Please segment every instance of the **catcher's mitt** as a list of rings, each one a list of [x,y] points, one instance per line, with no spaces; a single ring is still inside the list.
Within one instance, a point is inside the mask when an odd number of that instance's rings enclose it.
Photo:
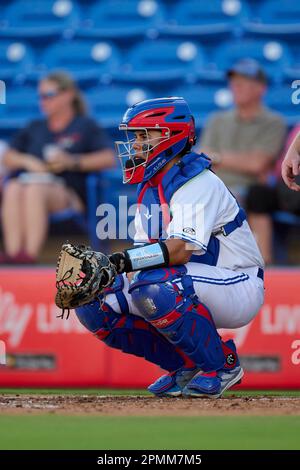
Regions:
[[[64,311],[78,307],[90,302],[103,293],[105,287],[110,286],[113,282],[117,273],[115,268],[107,256],[99,252],[94,252],[88,247],[81,245],[77,246],[67,243],[62,246],[57,265],[56,276],[56,287],[57,291],[55,299],[56,305]]]

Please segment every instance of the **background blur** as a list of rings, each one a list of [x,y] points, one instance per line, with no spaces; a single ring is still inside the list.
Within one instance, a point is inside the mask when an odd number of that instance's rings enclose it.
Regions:
[[[71,74],[86,100],[90,116],[106,131],[112,143],[118,136],[118,124],[127,107],[142,99],[175,95],[185,97],[195,117],[201,150],[201,135],[211,112],[230,110],[235,103],[225,74],[239,59],[254,58],[266,73],[269,83],[263,99],[265,105],[280,116],[286,128],[286,134],[267,174],[266,185],[275,188],[280,180],[278,169],[289,134],[300,125],[300,5],[297,0],[100,0],[0,0],[0,78],[5,84],[0,107],[0,155],[4,155],[13,137],[31,121],[42,117],[38,104],[37,87],[43,77],[54,70],[61,70]],[[6,343],[10,366],[0,372],[0,384],[5,385],[117,385],[142,386],[158,373],[152,365],[138,378],[134,372],[137,366],[144,369],[144,363],[138,359],[126,359],[127,368],[120,370],[121,355],[115,351],[111,352],[84,331],[73,317],[67,323],[55,319],[53,267],[44,267],[55,263],[60,244],[64,240],[89,242],[96,248],[110,251],[127,245],[129,241],[99,242],[94,231],[97,223],[96,208],[102,202],[117,204],[119,195],[127,195],[131,204],[135,199],[133,187],[123,186],[120,169],[116,166],[99,172],[89,172],[86,182],[86,205],[84,214],[62,211],[51,216],[49,235],[38,259],[38,267],[0,267],[0,336]],[[299,367],[292,358],[297,348],[295,341],[300,340],[300,306],[298,296],[300,252],[299,236],[300,220],[300,201],[296,200],[284,210],[278,206],[270,214],[272,222],[273,265],[285,267],[267,270],[267,298],[261,314],[251,325],[233,333],[249,370],[245,386],[299,387]],[[4,190],[8,172],[0,158],[0,195]],[[81,367],[84,356],[92,356],[93,360]],[[123,221],[121,213],[118,222],[121,226]]]

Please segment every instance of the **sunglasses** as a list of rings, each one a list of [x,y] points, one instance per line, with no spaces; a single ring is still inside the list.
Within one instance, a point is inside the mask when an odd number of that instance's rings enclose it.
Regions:
[[[50,99],[57,96],[61,93],[61,90],[55,90],[57,91],[52,91],[41,93],[38,94],[39,98],[39,99],[43,100],[48,99]]]

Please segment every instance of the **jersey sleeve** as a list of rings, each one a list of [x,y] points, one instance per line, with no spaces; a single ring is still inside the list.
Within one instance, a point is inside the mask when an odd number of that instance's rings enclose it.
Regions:
[[[171,221],[167,229],[167,238],[178,238],[187,242],[191,250],[203,253],[206,252],[209,240],[216,224],[219,207],[219,195],[217,190],[210,184],[210,178],[206,179],[207,169],[205,171],[188,182],[176,191],[172,197],[170,203],[170,207]]]

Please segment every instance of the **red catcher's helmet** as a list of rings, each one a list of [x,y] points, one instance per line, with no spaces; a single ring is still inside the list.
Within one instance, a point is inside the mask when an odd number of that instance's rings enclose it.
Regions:
[[[168,97],[142,101],[129,108],[125,114],[119,127],[120,130],[125,132],[127,137],[127,141],[116,141],[116,147],[118,156],[121,162],[123,173],[123,182],[126,183],[134,184],[149,180],[172,159],[176,156],[185,151],[189,151],[196,141],[194,119],[187,103],[182,97]],[[143,142],[142,151],[137,156],[134,148],[135,140],[135,136],[130,137],[130,132],[141,131],[145,132],[147,139]],[[161,131],[161,136],[154,141],[149,138],[149,130],[157,130]]]

